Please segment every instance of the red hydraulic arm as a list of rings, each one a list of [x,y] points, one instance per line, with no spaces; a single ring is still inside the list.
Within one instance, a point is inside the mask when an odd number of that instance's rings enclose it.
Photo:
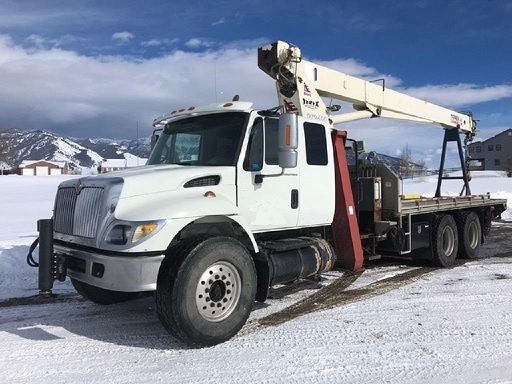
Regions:
[[[336,190],[335,211],[332,227],[336,253],[338,257],[338,265],[345,269],[356,271],[363,269],[363,263],[364,259],[354,201],[350,180],[348,166],[346,158],[345,145],[347,135],[347,131],[338,131],[334,130],[332,133],[332,138],[334,150],[335,170],[335,186]]]

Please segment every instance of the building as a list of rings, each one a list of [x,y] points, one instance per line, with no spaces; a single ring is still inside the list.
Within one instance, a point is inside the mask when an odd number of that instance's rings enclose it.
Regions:
[[[103,159],[100,165],[99,169],[100,173],[104,173],[123,169],[145,165],[147,160],[143,158],[133,157],[134,158],[114,159]]]
[[[468,145],[468,150],[471,161],[471,169],[476,170],[507,170],[512,164],[512,128],[510,128],[484,141],[478,141]]]
[[[68,174],[68,167],[67,162],[63,162],[43,160],[24,160],[19,166],[22,176],[40,176],[57,175]]]

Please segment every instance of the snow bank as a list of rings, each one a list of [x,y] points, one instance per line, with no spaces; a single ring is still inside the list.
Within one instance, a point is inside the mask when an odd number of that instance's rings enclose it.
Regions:
[[[51,304],[6,306],[0,309],[0,372],[4,383],[130,383],[153,382],[178,383],[322,383],[499,383],[512,382],[512,315],[510,311],[512,266],[508,258],[495,257],[470,262],[455,268],[435,271],[385,293],[348,304],[341,302],[330,309],[306,315],[280,325],[251,331],[250,325],[232,340],[214,347],[197,350],[188,348],[168,335],[159,323],[151,297],[111,306],[98,306],[80,299],[74,294]],[[67,176],[34,177],[0,176],[1,211],[0,240],[0,300],[37,294],[37,270],[26,265],[25,258],[29,246],[36,236],[36,219],[50,218],[56,186]],[[512,199],[512,180],[492,174],[476,174],[471,185],[474,193],[490,192],[492,197]],[[436,185],[434,178],[422,181],[410,180],[404,182],[404,192],[433,195]],[[381,271],[377,268],[366,272],[351,289],[367,289]],[[286,298],[255,306],[250,318],[257,318],[269,308],[282,305]],[[73,293],[70,283],[56,283],[54,293]],[[412,266],[397,266],[390,268],[383,267],[381,277]],[[446,194],[457,195],[459,187],[446,184]],[[511,220],[512,212],[510,203],[503,219]],[[500,249],[501,254],[511,253],[509,249]]]

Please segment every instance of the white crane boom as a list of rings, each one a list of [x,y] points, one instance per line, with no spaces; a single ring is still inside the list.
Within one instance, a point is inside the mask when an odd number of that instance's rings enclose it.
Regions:
[[[475,134],[476,128],[476,122],[470,115],[454,111],[414,97],[386,88],[382,79],[380,84],[368,81],[307,61],[302,58],[300,49],[282,41],[278,41],[273,44],[258,48],[258,67],[276,80],[279,102],[286,112],[294,112],[302,116],[315,118],[329,122],[333,125],[338,123],[373,117],[381,117],[436,124],[447,129],[458,129],[466,134],[470,141]],[[341,114],[331,114],[339,108],[327,107],[321,97],[330,98],[352,103],[355,111]]]

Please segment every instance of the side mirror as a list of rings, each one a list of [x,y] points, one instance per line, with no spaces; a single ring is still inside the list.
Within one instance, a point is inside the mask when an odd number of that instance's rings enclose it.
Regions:
[[[278,134],[279,140],[279,144],[278,163],[281,168],[295,168],[297,165],[297,160],[298,156],[296,151],[298,147],[298,117],[296,114],[286,113],[279,116],[279,130]]]
[[[358,156],[363,153],[366,152],[366,148],[365,143],[364,141],[357,141],[353,144],[355,144],[355,151]]]
[[[151,138],[151,150],[153,149],[157,142],[160,136],[159,133],[160,132],[162,131],[162,128],[158,128],[154,130],[152,135]]]

